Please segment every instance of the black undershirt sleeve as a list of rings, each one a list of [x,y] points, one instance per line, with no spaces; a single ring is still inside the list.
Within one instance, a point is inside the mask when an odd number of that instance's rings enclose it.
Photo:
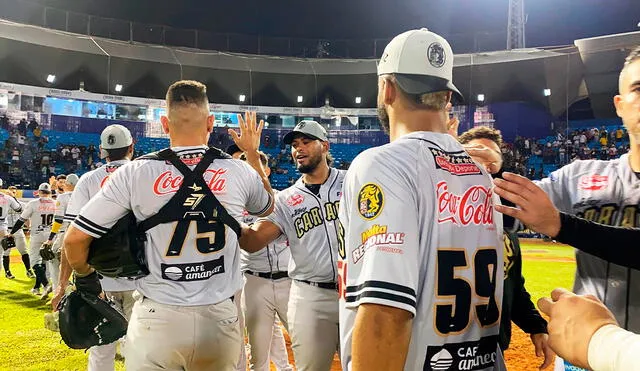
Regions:
[[[640,269],[640,249],[637,247],[640,240],[640,229],[634,228],[634,229],[610,226],[596,223],[560,212],[561,228],[558,235],[555,240],[572,246],[578,249],[612,263],[634,269]]]

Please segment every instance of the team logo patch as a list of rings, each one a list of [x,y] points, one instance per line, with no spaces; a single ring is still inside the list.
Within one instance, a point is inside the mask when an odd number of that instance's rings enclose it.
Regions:
[[[303,201],[304,203],[304,196],[301,194],[294,194],[287,199],[287,204],[292,207],[294,207],[301,204]]]
[[[597,191],[605,189],[608,187],[608,176],[592,175],[586,176],[581,177],[578,185],[579,189],[589,191]]]
[[[442,45],[438,42],[434,42],[428,47],[427,54],[427,58],[432,66],[438,68],[442,67],[446,61],[446,54],[444,49]]]
[[[458,226],[475,225],[482,225],[493,226],[493,212],[492,191],[486,187],[478,185],[467,188],[461,196],[450,192],[446,181],[442,181],[437,184],[437,193],[436,197],[438,209],[438,223],[446,223],[450,222]]]
[[[111,134],[111,135],[108,136],[107,141],[109,145],[114,145],[116,141],[116,140],[115,136]]]
[[[361,189],[358,196],[358,207],[360,215],[367,220],[375,219],[381,212],[384,205],[384,195],[381,187],[373,183],[366,183]]]
[[[462,154],[458,153],[453,154],[436,148],[429,148],[434,158],[437,169],[441,169],[446,171],[453,175],[461,176],[481,174],[481,170],[471,158],[467,154],[463,153]]]

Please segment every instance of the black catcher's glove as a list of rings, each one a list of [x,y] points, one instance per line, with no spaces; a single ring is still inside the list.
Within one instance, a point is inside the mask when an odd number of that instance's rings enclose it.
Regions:
[[[39,252],[41,257],[44,259],[42,260],[48,261],[52,260],[56,258],[56,254],[53,251],[52,247],[52,243],[48,241],[47,241],[42,244]]]
[[[0,240],[0,245],[2,246],[3,250],[7,250],[11,248],[16,247],[15,238],[12,236],[6,236]]]

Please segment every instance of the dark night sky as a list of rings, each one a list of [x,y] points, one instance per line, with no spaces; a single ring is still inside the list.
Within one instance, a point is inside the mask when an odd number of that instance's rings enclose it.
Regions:
[[[507,30],[507,0],[314,0],[180,0],[30,0],[56,7],[108,17],[120,18],[142,22],[166,24],[178,27],[204,29],[221,32],[312,38],[347,39],[387,38],[410,28],[427,27],[441,34],[485,32]],[[640,0],[525,0],[528,17],[526,32],[528,46],[567,45],[579,38],[639,30],[637,25],[640,20]]]

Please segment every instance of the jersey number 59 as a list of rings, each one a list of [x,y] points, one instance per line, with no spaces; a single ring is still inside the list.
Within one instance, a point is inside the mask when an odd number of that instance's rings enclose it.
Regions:
[[[495,297],[496,278],[498,266],[497,261],[497,253],[495,248],[484,248],[476,251],[470,268],[465,249],[439,249],[437,253],[437,277],[436,294],[438,301],[435,306],[435,330],[442,335],[457,334],[463,332],[470,323],[473,311],[481,327],[493,326],[499,319],[500,312]],[[473,268],[473,283],[463,277],[457,276],[457,272],[465,270]],[[481,300],[472,308],[472,299],[474,295]]]

